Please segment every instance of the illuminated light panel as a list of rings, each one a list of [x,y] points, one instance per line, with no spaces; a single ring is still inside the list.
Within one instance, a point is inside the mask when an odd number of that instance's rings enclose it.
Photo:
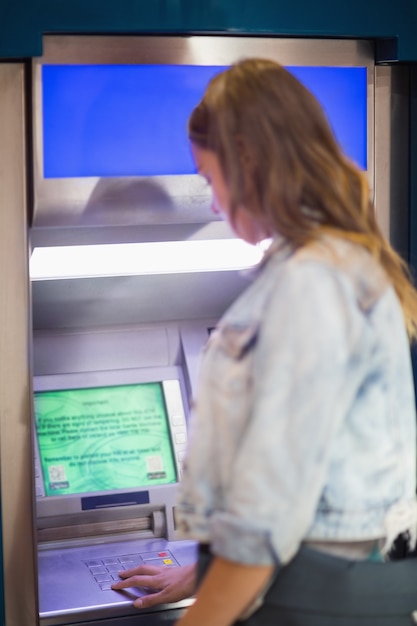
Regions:
[[[168,274],[238,270],[248,268],[258,264],[269,242],[263,242],[256,246],[248,244],[239,239],[220,239],[218,240],[204,240],[118,244],[47,247],[35,248],[30,258],[30,276],[32,280],[49,280],[112,276]]]
[[[186,132],[188,117],[203,95],[209,80],[226,66],[167,64],[43,64],[42,69],[42,122],[43,174],[45,179],[64,178],[179,175],[195,174],[195,166]],[[347,155],[363,169],[367,169],[367,67],[325,66],[286,66],[320,101],[338,141]],[[206,46],[213,45],[208,38]]]

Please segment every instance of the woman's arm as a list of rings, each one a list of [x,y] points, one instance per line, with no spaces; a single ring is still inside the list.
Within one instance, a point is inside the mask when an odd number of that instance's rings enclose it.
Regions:
[[[196,601],[176,624],[176,626],[217,626],[231,626],[239,617],[252,603],[268,583],[274,570],[274,566],[245,565],[227,560],[220,557],[215,557],[209,569],[207,574],[198,590]]]

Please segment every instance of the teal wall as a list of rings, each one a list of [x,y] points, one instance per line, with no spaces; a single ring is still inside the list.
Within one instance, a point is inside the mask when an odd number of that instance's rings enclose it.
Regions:
[[[410,197],[409,244],[410,256],[409,260],[413,270],[415,279],[417,279],[417,64],[413,64],[410,68],[410,146],[411,146],[409,158],[410,176],[410,190],[409,188]]]
[[[389,47],[389,55],[400,61],[417,61],[417,0],[350,0],[346,2],[330,0],[290,0],[157,0],[0,0],[0,58],[18,58],[38,56],[42,53],[42,34],[49,33],[212,33],[279,35],[321,36],[362,38],[391,39],[395,45]]]

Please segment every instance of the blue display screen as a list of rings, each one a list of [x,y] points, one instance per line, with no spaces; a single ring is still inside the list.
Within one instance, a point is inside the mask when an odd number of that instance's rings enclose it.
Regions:
[[[216,66],[162,65],[43,65],[42,70],[43,154],[44,178],[150,176],[192,174],[195,170],[186,133],[188,115],[200,99],[209,80],[224,67]],[[288,68],[313,92],[323,105],[338,140],[346,153],[364,170],[367,166],[367,84],[365,67],[297,67]]]

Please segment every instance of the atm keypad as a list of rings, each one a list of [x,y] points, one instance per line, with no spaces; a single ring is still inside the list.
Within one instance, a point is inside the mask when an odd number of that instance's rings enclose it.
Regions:
[[[171,566],[178,566],[177,562],[171,553],[167,550],[155,551],[142,553],[119,555],[121,556],[98,558],[84,561],[91,575],[102,590],[110,590],[114,581],[120,580],[118,573],[123,570],[128,570],[142,564]]]

